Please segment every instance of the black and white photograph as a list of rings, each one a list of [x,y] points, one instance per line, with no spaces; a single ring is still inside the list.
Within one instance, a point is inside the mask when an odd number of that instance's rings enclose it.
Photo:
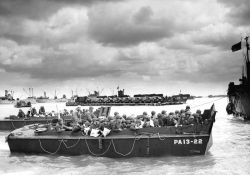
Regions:
[[[0,175],[7,175],[142,175],[250,175],[250,45],[250,0],[245,0],[0,0]]]

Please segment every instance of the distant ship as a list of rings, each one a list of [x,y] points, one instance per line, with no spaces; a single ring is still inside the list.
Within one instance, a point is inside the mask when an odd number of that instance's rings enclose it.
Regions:
[[[47,103],[51,102],[51,98],[50,100],[49,97],[46,96],[46,92],[44,92],[44,96],[37,97],[36,100],[37,103]]]
[[[2,97],[0,97],[0,104],[11,104],[15,102],[15,99],[14,101],[13,95],[14,91],[11,91],[5,90],[5,95]]]
[[[58,98],[55,94],[53,101],[56,103],[61,103],[68,102],[68,100],[64,94],[62,98]]]
[[[34,104],[38,103],[36,101],[36,98],[33,94],[33,88],[29,88],[29,92],[27,92],[27,89],[26,91],[24,87],[23,90],[28,96],[26,99],[21,99],[21,101],[23,101],[28,104],[29,103]]]
[[[118,90],[118,95],[106,96],[100,96],[100,95],[99,91],[94,91],[93,95],[90,92],[88,96],[76,97],[73,101],[69,101],[65,104],[68,106],[75,106],[79,105],[86,106],[90,105],[95,106],[137,106],[141,105],[148,106],[154,106],[171,105],[182,104],[186,103],[186,102],[190,96],[189,94],[181,94],[169,97],[162,94],[137,94],[132,97],[129,96],[124,94],[124,89],[122,90]]]
[[[46,92],[44,92],[44,96],[39,96],[41,97],[36,98],[36,102],[39,103],[58,103],[67,102],[68,100],[65,95],[61,98],[57,98],[56,92],[55,90],[55,94],[54,99],[47,97]]]
[[[14,105],[14,107],[18,108],[31,107],[32,106],[30,101],[19,100],[18,99]]]
[[[250,80],[249,82],[250,76],[250,71],[249,52],[249,47],[248,40],[249,36],[244,39],[245,40],[246,50],[246,54],[244,54],[244,65],[242,73],[242,78],[238,80],[240,81],[239,85],[235,85],[234,82],[230,82],[228,86],[228,91],[227,95],[229,100],[229,102],[226,108],[226,110],[228,114],[232,114],[237,117],[240,117],[246,120],[250,120]],[[240,50],[241,50],[241,46],[243,42],[240,42],[232,46],[232,51],[234,52]]]

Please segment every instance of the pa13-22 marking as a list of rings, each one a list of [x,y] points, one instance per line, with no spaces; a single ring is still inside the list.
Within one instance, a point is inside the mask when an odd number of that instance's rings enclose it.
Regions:
[[[174,144],[202,144],[203,140],[201,139],[174,139]]]

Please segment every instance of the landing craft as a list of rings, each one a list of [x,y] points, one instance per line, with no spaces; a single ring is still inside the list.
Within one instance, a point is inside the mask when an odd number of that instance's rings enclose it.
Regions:
[[[119,158],[122,157],[146,157],[172,155],[184,156],[193,155],[202,155],[206,154],[212,145],[212,130],[215,119],[216,112],[213,104],[210,109],[204,110],[202,116],[202,120],[206,121],[206,122],[194,124],[195,125],[153,127],[139,128],[140,129],[124,128],[121,130],[109,130],[107,133],[107,129],[100,130],[92,135],[92,130],[90,135],[84,130],[80,130],[76,132],[62,130],[58,131],[51,129],[51,125],[29,125],[13,131],[7,136],[6,140],[8,143],[11,153],[23,153],[61,155],[89,155],[103,157]],[[102,120],[109,120],[105,116]]]
[[[128,96],[130,95],[125,95],[124,90],[118,90],[118,95],[108,96],[100,96],[100,95],[99,91],[94,91],[93,95],[90,92],[88,96],[80,97],[76,97],[75,101],[71,101],[66,103],[66,106],[75,106],[79,105],[86,106],[144,106],[155,106],[170,105],[185,104],[188,99],[189,94],[181,94],[169,97],[165,96],[162,94],[137,94],[132,97]]]

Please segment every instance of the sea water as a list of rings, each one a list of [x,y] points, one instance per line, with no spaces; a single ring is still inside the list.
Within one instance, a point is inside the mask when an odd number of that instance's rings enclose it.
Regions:
[[[32,174],[58,174],[62,175],[71,174],[96,174],[100,175],[105,174],[127,174],[131,175],[136,174],[155,174],[159,175],[164,174],[191,174],[198,175],[202,174],[206,175],[211,174],[250,174],[250,122],[240,120],[227,115],[225,110],[227,103],[227,98],[199,98],[194,100],[188,100],[186,105],[161,106],[157,106],[121,107],[112,107],[111,114],[117,111],[121,114],[134,115],[142,114],[145,110],[149,115],[152,110],[159,112],[165,110],[168,112],[173,112],[176,110],[184,109],[187,104],[191,107],[191,111],[194,112],[198,109],[209,109],[214,102],[217,111],[216,120],[212,131],[213,139],[213,145],[207,155],[201,156],[177,157],[173,156],[169,156],[149,158],[122,158],[116,159],[90,156],[88,155],[74,156],[40,155],[10,154],[8,144],[4,141],[9,132],[3,131],[0,132],[0,174],[14,174],[18,175],[23,174],[27,175]],[[73,109],[76,107],[66,107],[64,103],[49,103],[41,104],[32,105],[38,109],[42,104],[45,108],[45,110],[58,112],[64,109]],[[0,119],[13,114],[16,115],[19,110],[10,105],[0,105]],[[28,108],[24,109],[25,113]],[[81,107],[86,109],[89,107]]]

